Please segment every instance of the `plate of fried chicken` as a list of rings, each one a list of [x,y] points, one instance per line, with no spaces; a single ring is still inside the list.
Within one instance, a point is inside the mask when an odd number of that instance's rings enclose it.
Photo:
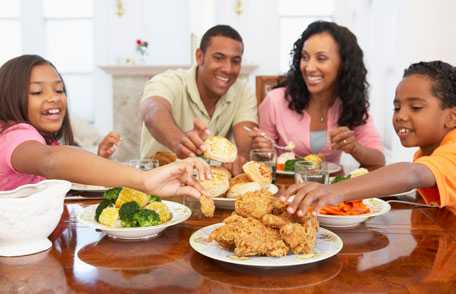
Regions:
[[[341,239],[334,233],[323,228],[319,228],[316,216],[310,213],[302,217],[290,216],[286,211],[286,204],[275,197],[265,188],[259,191],[249,192],[235,200],[235,212],[221,223],[211,225],[194,232],[190,238],[190,244],[194,250],[205,256],[221,261],[248,266],[265,267],[277,267],[301,265],[321,261],[337,254],[342,248],[343,244]]]

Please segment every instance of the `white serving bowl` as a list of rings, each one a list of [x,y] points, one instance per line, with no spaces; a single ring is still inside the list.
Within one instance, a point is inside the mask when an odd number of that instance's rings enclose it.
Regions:
[[[71,182],[60,180],[45,180],[36,184],[30,184],[21,186],[13,190],[5,191],[0,191],[0,256],[19,256],[37,253],[46,250],[53,245],[47,238],[57,226],[62,215],[64,203],[64,197],[71,187]]]

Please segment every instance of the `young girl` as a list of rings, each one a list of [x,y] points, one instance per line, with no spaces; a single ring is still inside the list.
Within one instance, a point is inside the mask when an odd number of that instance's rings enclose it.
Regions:
[[[0,190],[13,189],[21,185],[38,182],[46,178],[63,179],[80,183],[108,186],[128,186],[149,193],[165,196],[184,194],[199,197],[203,191],[199,185],[192,177],[195,168],[200,178],[206,179],[211,175],[208,165],[197,159],[189,159],[145,172],[111,161],[84,151],[76,147],[59,145],[58,139],[67,145],[74,145],[73,135],[67,110],[67,97],[64,83],[60,75],[50,62],[37,55],[24,55],[8,61],[0,69]]]
[[[413,163],[395,163],[371,172],[367,175],[329,185],[310,183],[292,186],[282,195],[282,200],[290,202],[289,212],[301,215],[310,206],[314,206],[317,210],[328,204],[335,205],[342,201],[389,195],[406,191],[417,188],[419,193],[427,203],[434,203],[442,207],[447,206],[454,214],[456,211],[456,69],[449,64],[439,61],[414,63],[405,71],[403,79],[397,87],[394,102],[393,126],[403,146],[408,147],[418,146],[419,150],[415,154]]]

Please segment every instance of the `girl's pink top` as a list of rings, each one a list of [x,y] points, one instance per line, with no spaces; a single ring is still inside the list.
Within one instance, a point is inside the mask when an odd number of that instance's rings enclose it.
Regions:
[[[45,140],[41,134],[31,125],[24,123],[18,123],[0,132],[0,191],[11,190],[19,186],[26,184],[31,184],[39,182],[45,179],[44,177],[22,173],[15,170],[11,162],[12,155],[15,149],[21,144],[27,141],[37,141],[43,144],[46,144]]]
[[[309,114],[305,111],[300,114],[288,108],[288,102],[285,98],[285,87],[270,90],[259,107],[259,127],[279,145],[286,145],[292,141],[296,146],[294,150],[295,153],[302,156],[312,153],[310,145],[310,125],[311,119]],[[337,99],[328,111],[327,116],[327,134],[326,144],[323,149],[319,152],[324,155],[326,160],[332,162],[339,163],[342,151],[338,150],[331,150],[329,136],[329,132],[338,127],[337,122],[340,116],[342,105],[341,99]],[[359,126],[354,129],[355,136],[359,143],[367,147],[377,149],[383,152],[383,147],[380,136],[373,123],[370,115],[365,124]]]

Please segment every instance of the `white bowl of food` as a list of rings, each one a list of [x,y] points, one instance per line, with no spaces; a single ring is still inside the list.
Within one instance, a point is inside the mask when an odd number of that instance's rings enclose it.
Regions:
[[[45,180],[36,184],[30,184],[21,186],[13,190],[5,191],[0,191],[0,256],[19,256],[37,253],[46,250],[53,245],[47,238],[57,226],[62,215],[64,203],[64,197],[71,187],[71,182],[60,180]]]
[[[84,208],[78,215],[78,221],[82,224],[104,232],[111,237],[121,239],[131,239],[129,240],[147,239],[157,237],[162,231],[169,227],[176,225],[185,221],[191,216],[191,209],[184,205],[173,201],[162,200],[161,202],[167,206],[170,212],[171,216],[170,220],[161,224],[157,225],[141,227],[130,227],[110,226],[104,225],[96,221],[95,218],[96,211],[98,204],[91,205]]]
[[[391,207],[390,204],[383,200],[378,198],[370,198],[362,200],[362,203],[369,208],[369,212],[353,215],[336,215],[324,214],[320,211],[317,215],[318,219],[320,225],[326,227],[332,227],[341,228],[352,227],[356,226],[372,217],[380,216],[390,211]]]

